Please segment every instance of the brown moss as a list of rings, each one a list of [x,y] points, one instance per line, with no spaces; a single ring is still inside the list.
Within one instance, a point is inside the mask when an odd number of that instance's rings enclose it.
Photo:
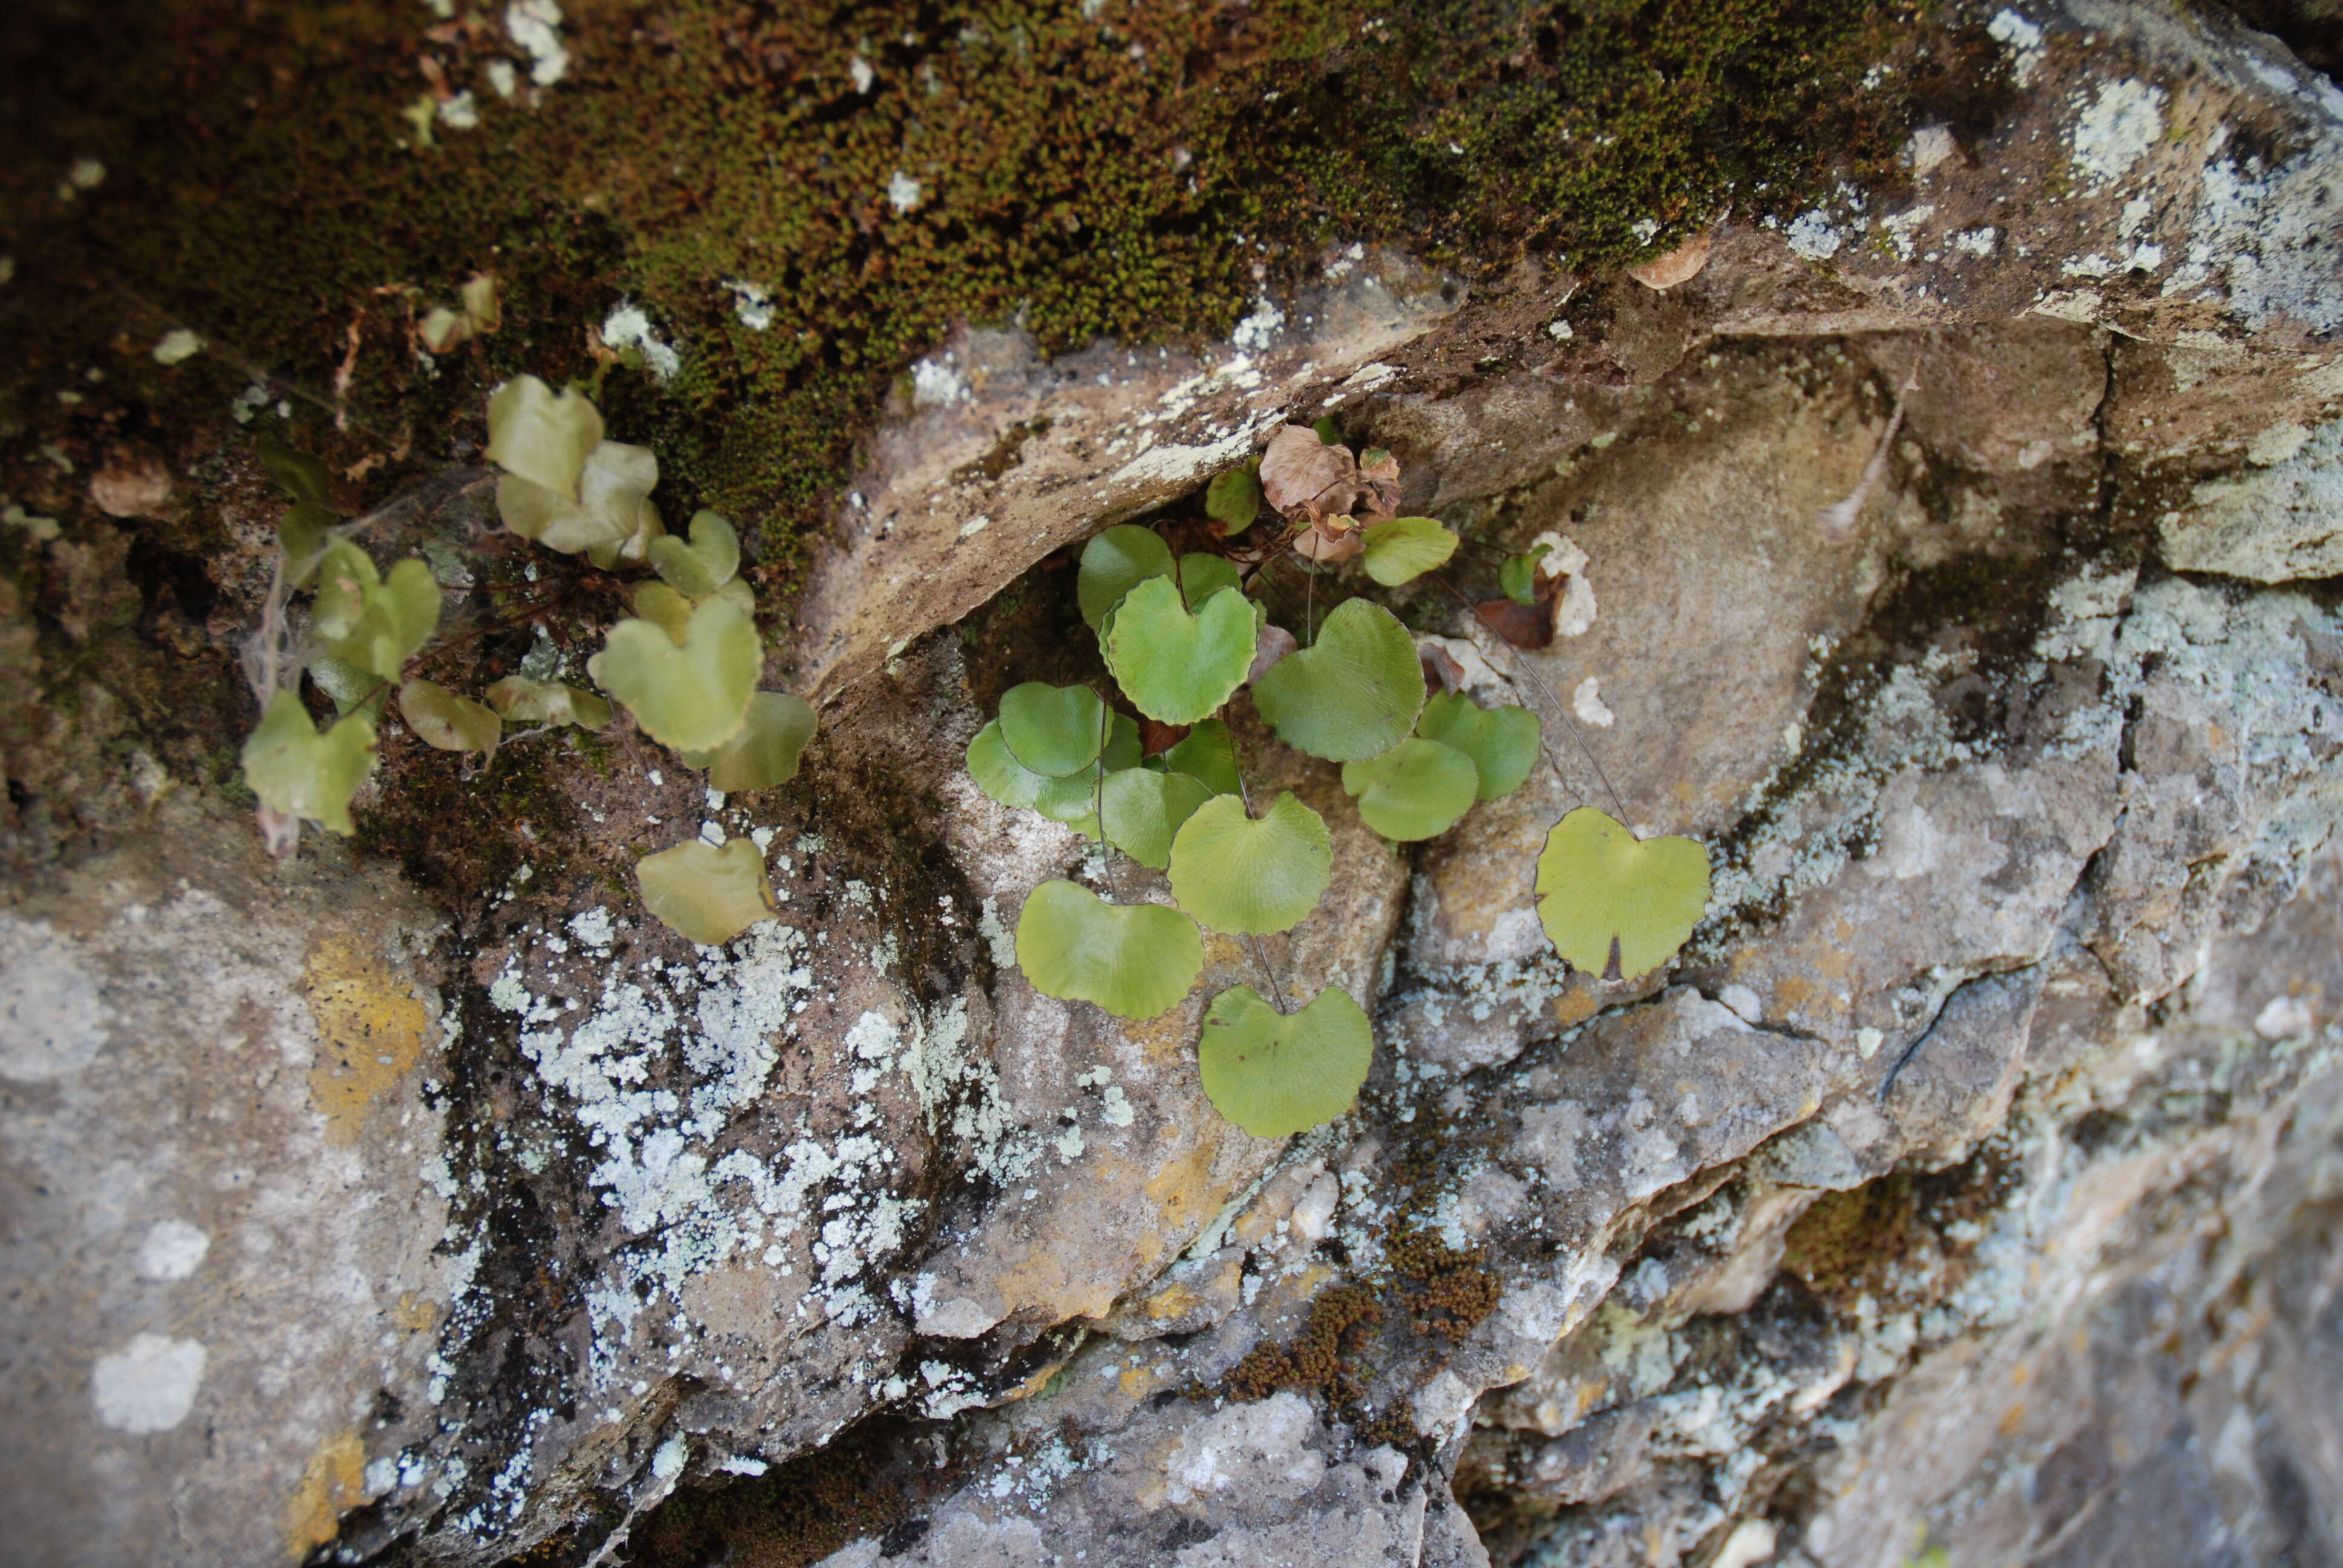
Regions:
[[[1288,1346],[1258,1345],[1227,1374],[1223,1386],[1237,1398],[1253,1402],[1287,1388],[1317,1392],[1335,1410],[1357,1405],[1365,1398],[1365,1386],[1359,1377],[1363,1357],[1385,1312],[1372,1292],[1356,1283],[1327,1288],[1313,1301],[1302,1331]]]
[[[1394,1277],[1409,1285],[1399,1292],[1407,1308],[1409,1326],[1420,1336],[1437,1337],[1453,1344],[1462,1342],[1494,1309],[1502,1293],[1502,1282],[1486,1266],[1485,1252],[1454,1250],[1428,1230],[1393,1231],[1385,1241],[1386,1258]]]

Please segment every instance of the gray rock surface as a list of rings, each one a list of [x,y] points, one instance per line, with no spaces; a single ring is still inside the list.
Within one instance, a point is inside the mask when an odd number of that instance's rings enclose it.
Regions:
[[[139,831],[0,910],[0,1143],[9,1191],[10,1537],[51,1563],[625,1560],[700,1504],[818,1490],[805,1466],[837,1458],[873,1508],[775,1546],[776,1561],[878,1564],[1889,1563],[2318,1562],[2343,1555],[2337,1211],[2343,1050],[2343,624],[2335,598],[2338,94],[2260,37],[2158,7],[2078,1],[1983,18],[2012,90],[1986,140],[1922,126],[1903,186],[1855,189],[1779,230],[1725,223],[1701,274],[1667,290],[1534,266],[1469,290],[1399,256],[1363,256],[1262,308],[1229,345],[1042,360],[1011,335],[966,331],[930,357],[838,515],[789,651],[826,719],[798,787],[725,800],[633,750],[563,776],[553,810],[612,857],[699,833],[756,838],[781,913],[723,950],[693,950],[550,847],[463,910],[437,910],[388,869],[313,857],[281,877],[224,811],[158,791]],[[1183,498],[1278,423],[1330,410],[1403,459],[1408,510],[1434,510],[1492,558],[1550,534],[1583,554],[1563,636],[1514,654],[1428,585],[1392,596],[1420,630],[1453,638],[1482,693],[1540,709],[1554,766],[1405,854],[1365,831],[1335,778],[1235,714],[1253,783],[1300,792],[1334,829],[1334,891],[1291,937],[1209,950],[1210,984],[1166,1019],[1131,1026],[1033,993],[1011,961],[1019,900],[1045,877],[1101,875],[1073,833],[986,800],[958,761],[1004,684],[1059,669],[1052,554],[1101,525]],[[1349,990],[1377,1020],[1377,1066],[1357,1113],[1283,1144],[1249,1138],[1211,1111],[1192,1064],[1199,999],[1267,965]],[[1711,845],[1715,898],[1674,969],[1630,982],[1568,971],[1535,923],[1531,864],[1554,819],[1614,797],[1631,822]],[[1823,520],[1858,488],[1901,394],[1906,418],[1850,529]],[[1129,864],[1104,874],[1123,899],[1167,896]]]

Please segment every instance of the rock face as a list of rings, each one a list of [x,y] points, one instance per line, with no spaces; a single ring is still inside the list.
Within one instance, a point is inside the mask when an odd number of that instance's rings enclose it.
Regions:
[[[661,773],[648,748],[566,759],[526,816],[549,841],[461,904],[328,851],[280,874],[221,803],[149,789],[116,841],[0,910],[0,1140],[10,1197],[6,1536],[53,1563],[685,1562],[968,1564],[2303,1563],[2343,1558],[2343,616],[2338,612],[2343,95],[2264,37],[2157,8],[2075,1],[1977,19],[2007,86],[1986,125],[1920,127],[1902,188],[1855,189],[1775,230],[1730,223],[1650,283],[1534,268],[1470,291],[1395,254],[1332,251],[1317,290],[1264,307],[1229,346],[1042,361],[1018,337],[966,331],[923,362],[818,566],[791,649],[825,727],[796,786],[729,799]],[[1333,892],[1289,938],[1208,949],[1209,983],[1171,1015],[1135,1026],[1034,993],[1013,965],[1019,900],[1051,876],[1103,877],[1123,900],[1169,897],[1160,879],[980,794],[959,764],[1003,687],[1070,670],[1066,543],[1192,494],[1281,422],[1328,414],[1402,459],[1407,497],[1494,558],[1549,534],[1575,566],[1551,646],[1510,650],[1423,584],[1391,601],[1453,648],[1479,695],[1539,709],[1554,764],[1435,841],[1402,852],[1364,829],[1336,777],[1234,713],[1253,784],[1296,790],[1333,829]],[[1348,990],[1376,1020],[1376,1067],[1356,1113],[1283,1143],[1248,1137],[1212,1111],[1193,1068],[1201,999],[1262,967]],[[1532,865],[1548,826],[1582,803],[1710,846],[1715,899],[1673,968],[1628,982],[1569,970],[1536,923]],[[764,850],[781,913],[722,950],[697,949],[644,918],[608,867],[697,831]]]

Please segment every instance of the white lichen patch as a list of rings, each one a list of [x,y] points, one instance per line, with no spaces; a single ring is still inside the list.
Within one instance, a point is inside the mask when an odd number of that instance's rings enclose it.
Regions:
[[[2123,178],[2155,146],[2164,134],[2166,93],[2161,88],[2133,79],[2103,84],[2078,116],[2070,142],[2072,162],[2088,186],[2100,188]]]
[[[605,345],[623,354],[630,351],[639,355],[644,366],[661,382],[672,379],[682,368],[679,351],[659,337],[647,313],[639,306],[623,302],[608,315],[600,327],[600,336]]]

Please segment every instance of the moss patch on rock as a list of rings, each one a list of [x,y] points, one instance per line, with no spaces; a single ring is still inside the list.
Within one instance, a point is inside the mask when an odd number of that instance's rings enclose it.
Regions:
[[[341,461],[442,461],[451,443],[476,437],[479,389],[518,368],[598,379],[613,428],[660,450],[672,506],[710,505],[762,527],[764,557],[785,562],[897,375],[958,319],[1021,322],[1050,346],[1226,329],[1258,288],[1257,267],[1284,266],[1324,240],[1394,239],[1463,267],[1501,266],[1527,245],[1587,266],[1632,257],[1718,214],[1790,210],[1805,190],[1891,155],[1906,117],[1896,75],[1865,78],[1917,13],[1906,0],[1731,0],[1727,3],[1275,0],[1255,6],[1082,6],[1062,0],[793,5],[694,0],[572,6],[561,31],[567,70],[539,89],[497,7],[328,5],[255,12],[217,0],[103,7],[48,0],[35,8],[0,235],[61,358],[119,332],[189,326],[213,347],[160,387],[226,400],[259,370],[337,437]],[[414,324],[478,269],[501,279],[503,327],[433,359],[420,355]],[[592,333],[619,300],[634,301],[678,357],[668,379],[618,367]],[[101,159],[105,183],[65,200],[53,192],[75,157]]]

